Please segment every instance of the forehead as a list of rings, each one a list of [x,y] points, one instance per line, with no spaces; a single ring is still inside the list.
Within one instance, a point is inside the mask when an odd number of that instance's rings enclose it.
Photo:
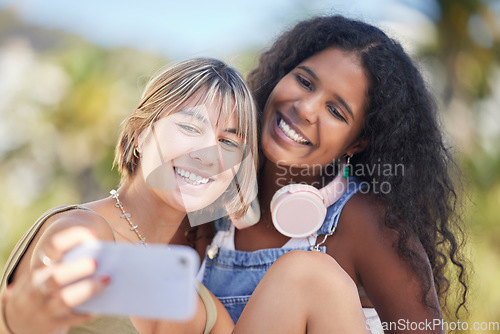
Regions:
[[[234,100],[232,97],[224,96],[211,96],[207,94],[196,93],[184,103],[170,113],[169,116],[197,122],[212,126],[214,128],[223,126],[225,127],[230,126],[233,128],[237,128],[238,121],[236,112],[234,109]]]
[[[367,85],[368,81],[366,77],[364,69],[357,54],[337,49],[326,49],[308,58],[299,64],[297,67],[306,66],[311,68],[320,79],[325,80],[335,74],[337,76],[342,76],[342,78],[360,81],[359,84]]]
[[[189,119],[190,120],[212,125],[213,126],[217,126],[223,124],[236,124],[237,122],[236,114],[234,113],[229,114],[225,113],[218,107],[212,105],[208,106],[201,104],[199,105],[188,105],[184,106],[173,112],[170,116],[177,118]]]

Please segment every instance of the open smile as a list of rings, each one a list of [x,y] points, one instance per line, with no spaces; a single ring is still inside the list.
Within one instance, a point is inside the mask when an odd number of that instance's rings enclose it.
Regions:
[[[278,127],[286,137],[295,142],[304,145],[311,145],[311,142],[295,131],[290,124],[289,124],[280,116],[278,117],[277,118],[277,125]]]
[[[193,185],[208,184],[206,183],[211,182],[214,180],[211,178],[206,178],[178,167],[174,167],[175,173],[179,176],[187,183]]]

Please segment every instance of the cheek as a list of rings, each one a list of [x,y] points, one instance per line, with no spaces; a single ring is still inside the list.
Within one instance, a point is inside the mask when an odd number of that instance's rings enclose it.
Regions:
[[[223,189],[221,188],[226,189],[230,184],[235,177],[241,165],[241,163],[237,163],[232,166],[232,168],[228,168],[222,171],[221,173],[217,174],[217,187]]]
[[[271,107],[270,99],[268,99],[268,101],[266,104],[264,108],[263,115],[263,119],[261,128],[264,128],[268,126],[270,117],[271,117],[271,111],[270,113]],[[262,134],[261,135],[262,137]]]
[[[356,140],[358,136],[358,131],[354,131],[352,128],[353,131],[347,131],[337,140],[331,144],[332,148],[331,152],[329,153],[334,156],[332,157],[335,159],[339,159],[341,158],[348,153],[349,150]]]
[[[271,111],[273,111],[279,103],[285,99],[287,95],[283,94],[288,92],[290,96],[292,88],[286,84],[286,77],[279,82],[271,92],[267,99],[266,104],[264,108],[264,119],[268,119],[270,115]],[[287,85],[290,89],[286,89]]]
[[[190,152],[196,150],[197,146],[200,146],[200,140],[186,135],[182,133],[176,128],[172,127],[173,128],[168,128],[158,137],[160,149],[156,148],[156,143],[155,145],[156,154],[159,155],[160,150],[165,161],[169,161],[173,160]]]
[[[355,131],[350,127],[343,125],[337,125],[338,126],[334,126],[326,128],[322,131],[321,138],[324,138],[319,146],[323,148],[318,151],[318,155],[322,156],[324,161],[328,164],[337,159],[341,158],[346,152],[348,148],[356,137]]]
[[[236,174],[239,164],[241,163],[242,157],[242,152],[230,152],[223,150],[225,149],[220,149],[220,159],[222,159],[222,161],[220,161],[221,166],[223,170],[233,169]]]
[[[143,173],[145,177],[162,164],[162,158],[159,153],[154,142],[150,141],[143,144],[143,149],[141,155],[140,161]]]
[[[142,145],[143,147],[140,162],[143,175],[147,183],[156,188],[168,189],[172,188],[171,181],[172,167],[173,169],[172,161],[176,158],[188,152],[189,141],[183,140],[183,138],[170,129],[167,131],[162,131],[161,133],[157,133],[158,143],[153,136],[149,136]]]
[[[217,175],[218,181],[218,187],[222,189],[223,189],[227,188],[233,179],[236,171],[233,172],[232,170],[226,170]]]

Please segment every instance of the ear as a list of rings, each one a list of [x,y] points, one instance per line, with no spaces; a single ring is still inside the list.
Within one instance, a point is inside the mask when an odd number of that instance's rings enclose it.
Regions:
[[[368,146],[369,142],[367,139],[365,139],[359,138],[361,139],[357,139],[353,144],[348,147],[347,152],[346,150],[347,155],[351,156],[355,154],[359,153],[365,150],[366,147]]]
[[[140,154],[144,153],[142,152],[144,144],[148,142],[150,139],[151,134],[152,132],[150,127],[148,127],[148,128],[142,131],[139,135],[137,139],[137,145],[139,153],[142,153]]]

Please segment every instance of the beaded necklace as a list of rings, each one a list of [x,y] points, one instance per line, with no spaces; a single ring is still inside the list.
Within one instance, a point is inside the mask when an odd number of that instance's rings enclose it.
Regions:
[[[146,241],[146,237],[142,236],[138,229],[138,225],[135,225],[131,220],[131,214],[125,212],[122,202],[119,199],[119,195],[117,191],[113,189],[113,190],[110,191],[112,198],[116,199],[116,202],[115,207],[119,208],[122,212],[121,218],[126,220],[128,222],[131,231],[134,231],[139,240],[139,244],[143,245],[147,245]]]

